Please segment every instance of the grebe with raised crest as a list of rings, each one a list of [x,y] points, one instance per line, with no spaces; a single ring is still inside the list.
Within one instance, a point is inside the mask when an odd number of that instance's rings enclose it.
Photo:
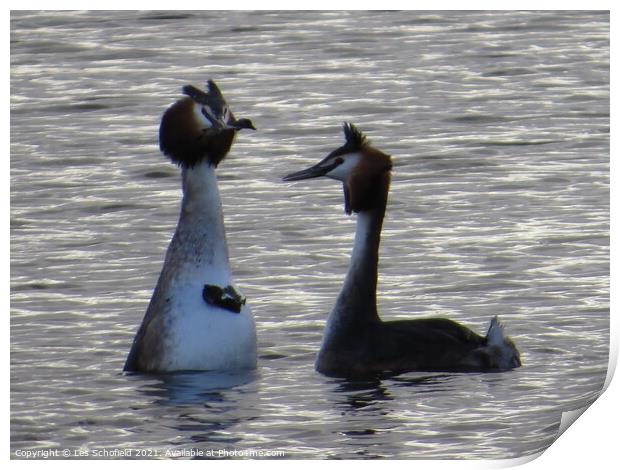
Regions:
[[[173,237],[168,248],[161,273],[141,325],[136,335],[125,365],[124,371],[167,372],[186,370],[225,370],[252,369],[256,367],[256,331],[251,309],[234,285],[230,266],[220,197],[215,169],[230,150],[236,133],[242,129],[256,129],[250,119],[235,119],[216,83],[209,79],[206,92],[190,85],[183,87],[183,93],[187,96],[179,100],[165,111],[160,125],[159,138],[161,151],[181,168],[183,194],[180,217]]]
[[[356,213],[357,217],[354,245],[347,274],[335,305],[328,318],[315,368],[326,375],[347,377],[402,373],[412,371],[503,371],[521,366],[519,353],[511,339],[504,335],[503,327],[496,316],[492,319],[486,335],[482,336],[452,320],[440,318],[382,321],[378,315],[376,296],[378,269],[378,255],[381,231],[387,204],[392,165],[391,157],[371,145],[364,135],[353,124],[344,123],[345,143],[314,166],[285,176],[283,181],[295,181],[324,176],[341,181],[343,185],[345,210],[347,214]]]

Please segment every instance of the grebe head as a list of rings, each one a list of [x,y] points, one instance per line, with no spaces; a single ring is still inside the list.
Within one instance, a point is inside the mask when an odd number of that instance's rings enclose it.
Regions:
[[[202,120],[206,119],[205,124],[216,129],[233,129],[237,130],[244,129],[251,129],[256,130],[251,120],[246,118],[236,120],[219,88],[213,80],[208,80],[206,93],[190,84],[183,87],[183,93],[191,98],[199,105]]]
[[[225,157],[229,150],[236,132],[242,129],[255,129],[251,120],[245,118],[236,119],[214,81],[208,80],[206,93],[191,85],[184,86],[182,90],[186,97],[182,98],[166,110],[162,118],[159,131],[160,150],[174,162],[185,167],[191,167],[204,160],[215,166]]]
[[[336,149],[314,166],[288,175],[283,178],[284,181],[296,181],[324,176],[341,181],[343,185],[345,200],[345,209],[347,213],[364,211],[373,207],[375,199],[380,196],[381,191],[387,192],[392,164],[390,156],[371,146],[366,136],[351,123],[344,123],[343,128],[345,139],[345,144]]]

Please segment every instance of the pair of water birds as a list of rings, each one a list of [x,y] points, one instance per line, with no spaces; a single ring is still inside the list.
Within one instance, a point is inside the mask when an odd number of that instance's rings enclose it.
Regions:
[[[229,260],[220,198],[215,170],[231,148],[236,133],[242,129],[256,129],[250,119],[236,119],[216,84],[208,80],[206,92],[190,85],[183,87],[184,97],[166,110],[161,121],[159,137],[161,151],[181,167],[183,192],[180,218],[167,252],[158,282],[125,364],[125,370],[156,373],[191,370],[230,370],[255,368],[257,363],[256,331],[251,309],[234,285]],[[353,124],[344,123],[345,143],[314,166],[285,176],[284,181],[290,182],[320,177],[326,177],[343,182],[345,213],[357,213],[355,240],[350,263],[341,291],[328,318],[315,368],[326,375],[349,377],[385,375],[413,371],[503,371],[521,366],[519,352],[495,316],[491,321],[487,333],[483,336],[452,320],[441,318],[382,321],[377,311],[378,250],[390,183],[392,164],[391,157],[373,146]]]

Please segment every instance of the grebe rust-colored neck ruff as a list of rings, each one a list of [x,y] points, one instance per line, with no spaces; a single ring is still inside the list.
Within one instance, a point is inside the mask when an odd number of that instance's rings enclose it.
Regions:
[[[191,85],[183,86],[183,92],[187,96],[179,100],[166,110],[162,118],[159,131],[160,150],[174,162],[183,167],[191,167],[202,161],[206,161],[211,165],[216,166],[225,158],[231,147],[237,132],[242,129],[255,129],[251,120],[245,118],[241,119],[236,119],[215,82],[208,80],[206,93]]]

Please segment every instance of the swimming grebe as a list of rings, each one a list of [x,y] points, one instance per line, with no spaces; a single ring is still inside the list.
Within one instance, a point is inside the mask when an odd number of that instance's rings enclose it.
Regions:
[[[228,253],[222,210],[215,169],[228,153],[237,131],[244,128],[255,129],[249,119],[235,119],[216,84],[209,80],[207,93],[189,85],[182,89],[186,96],[167,109],[163,116],[159,132],[160,150],[181,168],[183,195],[180,218],[174,235],[167,251],[162,271],[141,325],[136,335],[124,368],[125,371],[164,372],[184,370],[212,370],[251,369],[256,367],[256,333],[252,313],[243,296],[234,288]]]
[[[381,321],[377,311],[376,295],[380,236],[387,202],[392,166],[391,157],[370,145],[365,136],[352,124],[344,123],[345,144],[332,152],[316,165],[284,177],[284,181],[295,181],[324,176],[341,181],[343,185],[345,210],[347,214],[358,213],[354,246],[348,271],[343,286],[332,311],[329,315],[316,365],[318,372],[333,376],[359,376],[412,371],[502,371],[520,366],[520,356],[512,341],[504,336],[503,328],[496,317],[492,319],[486,336],[481,336],[452,320],[440,318],[388,321]]]

